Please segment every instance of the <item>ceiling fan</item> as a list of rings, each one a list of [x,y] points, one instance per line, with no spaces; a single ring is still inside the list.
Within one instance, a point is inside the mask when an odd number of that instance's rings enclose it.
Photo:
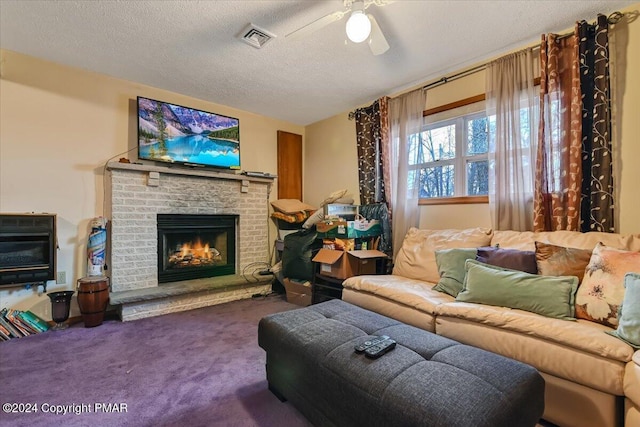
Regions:
[[[352,42],[359,43],[368,40],[368,44],[371,50],[374,55],[380,55],[384,53],[389,49],[389,45],[374,16],[370,14],[365,14],[366,9],[373,5],[378,6],[384,6],[393,2],[393,0],[344,0],[344,10],[337,11],[324,16],[286,35],[285,37],[292,40],[299,39],[349,15],[346,25],[346,30],[347,36]]]

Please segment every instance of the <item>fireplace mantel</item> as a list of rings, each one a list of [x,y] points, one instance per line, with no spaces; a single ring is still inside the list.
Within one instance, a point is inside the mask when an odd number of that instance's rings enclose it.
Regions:
[[[107,170],[123,170],[145,172],[157,172],[163,174],[179,175],[230,180],[255,182],[272,183],[275,177],[261,177],[249,176],[233,172],[221,172],[213,170],[182,167],[178,165],[174,166],[163,166],[135,163],[125,163],[112,161],[107,163]]]

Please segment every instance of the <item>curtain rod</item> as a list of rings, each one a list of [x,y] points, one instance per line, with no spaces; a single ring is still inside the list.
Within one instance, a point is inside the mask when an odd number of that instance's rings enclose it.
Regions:
[[[486,68],[486,67],[491,61],[487,61],[487,62],[457,73],[450,76],[446,76],[423,86],[421,90],[427,90],[439,86],[466,76],[474,74]],[[607,22],[610,24],[617,24],[628,13],[624,13],[617,11],[610,14],[607,18]],[[559,35],[558,39],[563,39],[574,34],[574,32],[571,32]],[[530,46],[520,50],[521,51],[529,49],[537,49],[541,48],[539,43],[536,45]],[[349,113],[349,120],[353,120],[357,109]]]

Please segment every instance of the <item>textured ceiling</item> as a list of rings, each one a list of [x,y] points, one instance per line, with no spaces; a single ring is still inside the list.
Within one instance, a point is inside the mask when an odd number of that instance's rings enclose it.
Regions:
[[[302,125],[306,125],[425,81],[436,78],[507,51],[537,42],[542,33],[565,30],[581,19],[593,20],[597,13],[608,13],[638,2],[634,0],[526,1],[417,1],[399,0],[383,7],[371,6],[367,11],[375,16],[390,45],[389,52],[374,57],[366,45],[345,42],[345,18],[299,40],[285,39],[284,35],[320,17],[343,8],[343,0],[237,1],[20,1],[0,0],[0,44],[2,48],[144,84]],[[261,49],[256,49],[235,38],[250,22],[277,35]]]

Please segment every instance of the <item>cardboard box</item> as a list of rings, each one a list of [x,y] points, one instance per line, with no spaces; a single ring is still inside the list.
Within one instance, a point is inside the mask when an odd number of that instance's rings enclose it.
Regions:
[[[303,281],[294,279],[284,278],[283,283],[286,293],[287,302],[302,306],[307,306],[311,305],[312,299],[312,289],[310,281]]]
[[[347,221],[341,220],[335,220],[333,221],[321,221],[316,224],[317,237],[322,238],[333,238],[338,237],[347,238]]]
[[[376,267],[377,259],[382,258],[387,258],[386,254],[380,251],[374,250],[363,250],[345,251],[325,249],[321,249],[312,260],[320,264],[320,274],[338,279],[345,279],[354,276],[370,274],[376,274]]]
[[[357,220],[355,221],[348,221],[347,226],[347,234],[350,238],[373,237],[378,236],[382,234],[381,224],[380,224],[379,220]]]
[[[316,224],[316,231],[319,238],[351,238],[374,237],[381,235],[382,231],[379,220],[361,220],[349,221],[338,220],[334,221],[322,221]]]

